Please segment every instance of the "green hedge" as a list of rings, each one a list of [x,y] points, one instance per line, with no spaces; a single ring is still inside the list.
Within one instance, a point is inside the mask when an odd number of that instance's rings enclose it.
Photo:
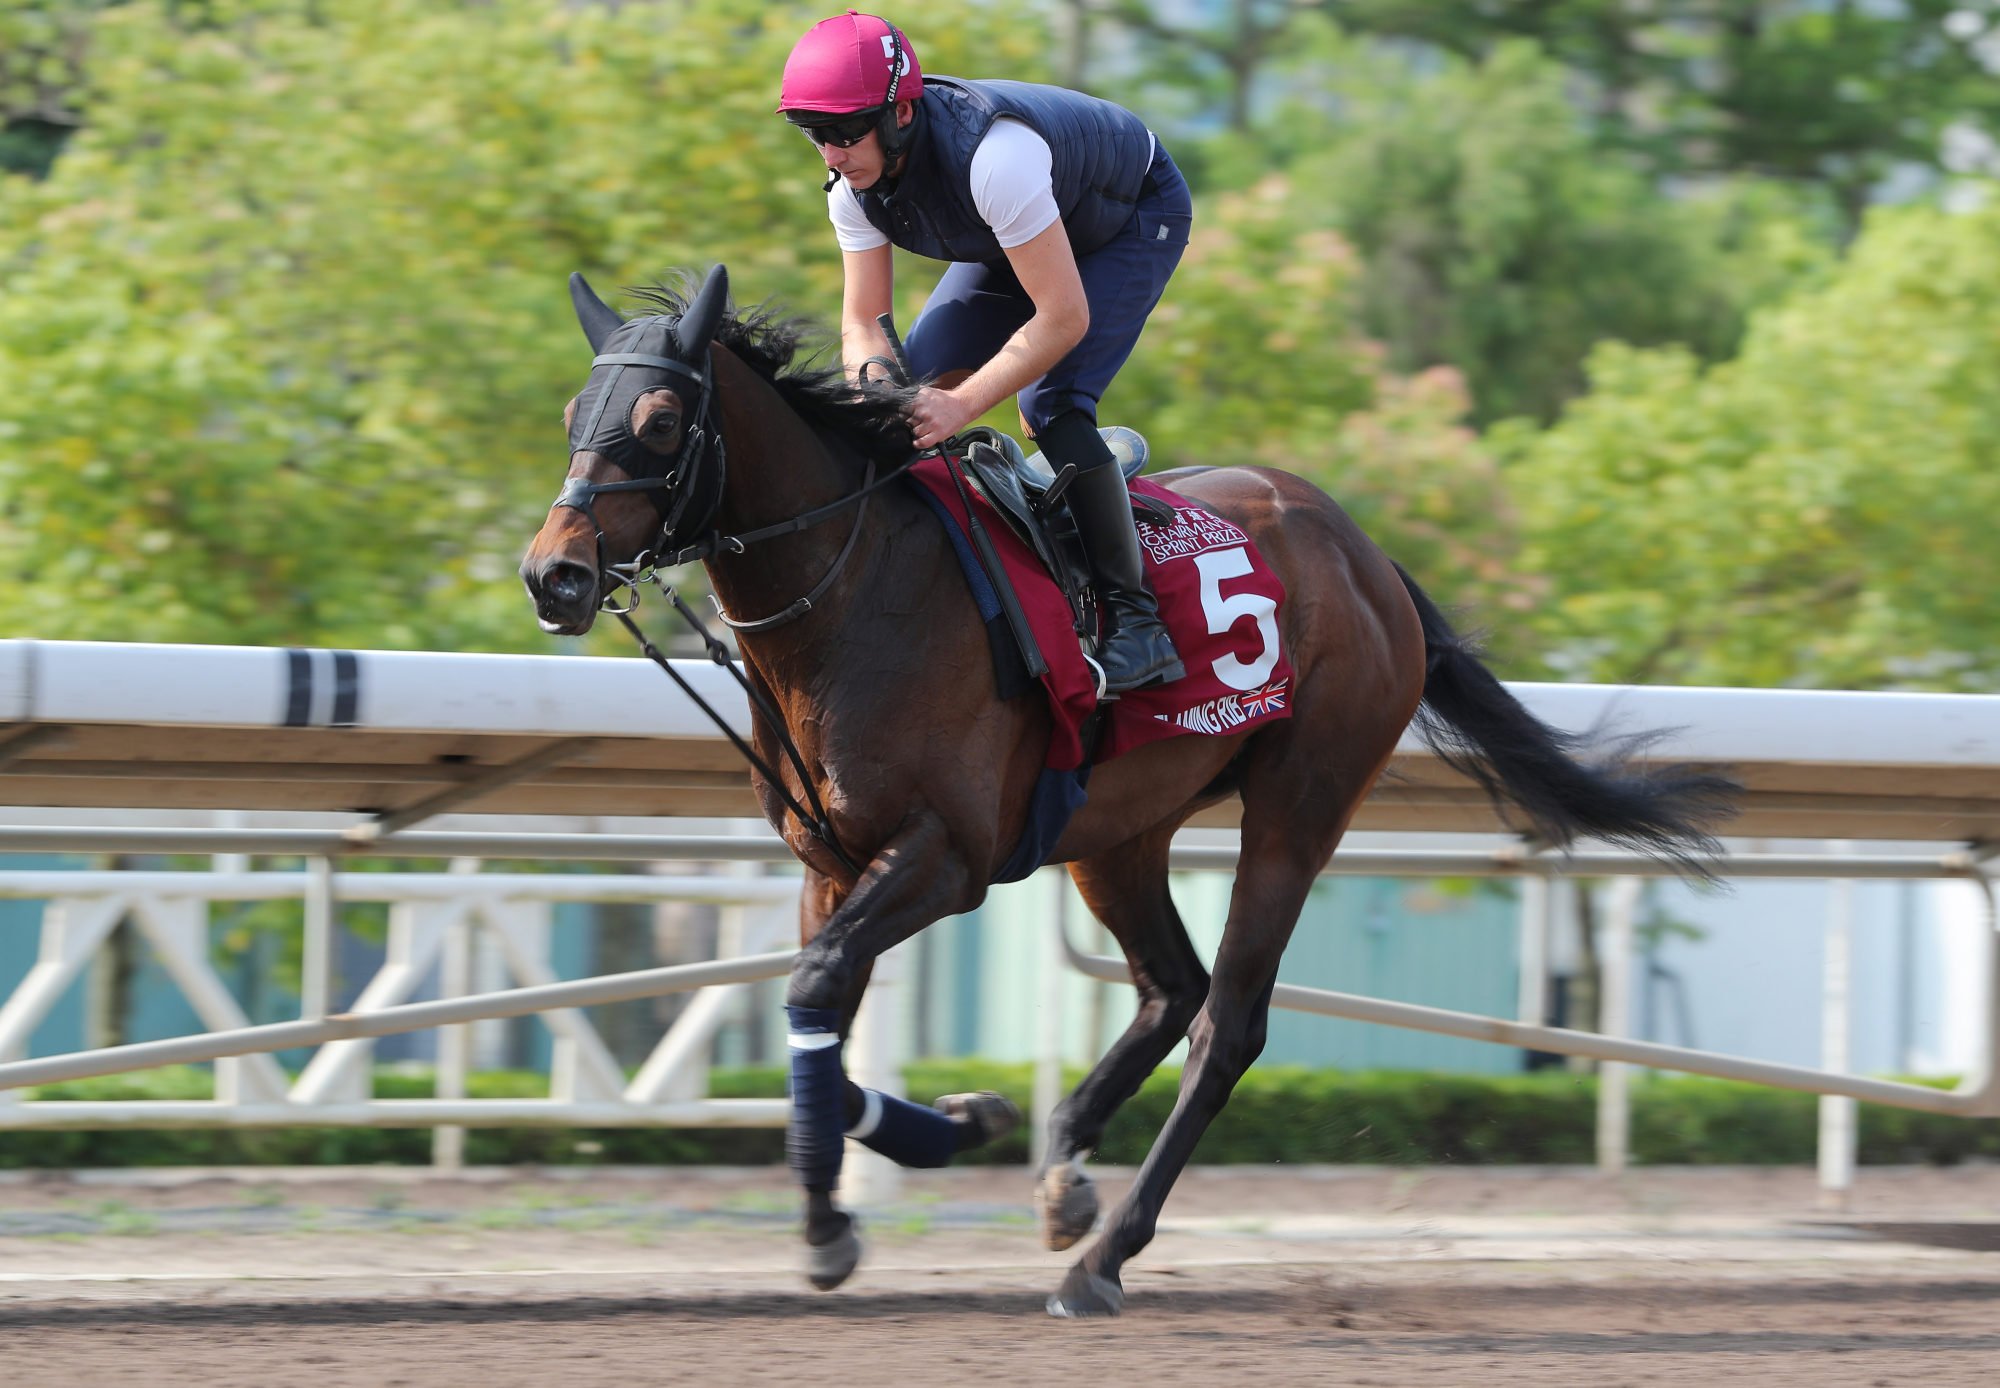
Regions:
[[[1272,1067],[1252,1070],[1196,1151],[1196,1162],[1408,1164],[1589,1163],[1594,1157],[1595,1080],[1562,1072],[1496,1077]],[[307,1127],[231,1130],[8,1132],[0,1118],[0,1168],[201,1165],[427,1163],[429,1131]],[[1634,1084],[1632,1146],[1635,1162],[1657,1164],[1787,1164],[1813,1161],[1817,1127],[1815,1096],[1708,1079],[1654,1077]],[[467,1160],[477,1164],[764,1164],[782,1161],[782,1134],[775,1130],[498,1128],[467,1131]],[[2000,1121],[1956,1118],[1862,1104],[1860,1111],[1861,1162],[1949,1164],[1975,1158],[2000,1159]],[[1007,1093],[1026,1109],[1032,1085],[1029,1065],[927,1060],[907,1067],[906,1084],[913,1097],[988,1088]],[[1177,1074],[1156,1074],[1114,1120],[1097,1155],[1105,1162],[1138,1163],[1175,1101]],[[203,1070],[171,1069],[124,1077],[47,1086],[33,1096],[48,1099],[210,1098],[211,1078]],[[715,1070],[710,1090],[716,1097],[779,1097],[784,1073],[774,1067]],[[542,1097],[548,1091],[545,1077],[527,1072],[473,1074],[467,1086],[473,1098]],[[378,1098],[423,1098],[434,1092],[429,1075],[384,1069],[373,1080]],[[967,1160],[1018,1164],[1028,1158],[1025,1132]]]

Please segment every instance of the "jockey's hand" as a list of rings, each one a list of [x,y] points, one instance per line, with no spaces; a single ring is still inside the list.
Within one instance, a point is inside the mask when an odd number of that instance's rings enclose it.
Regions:
[[[918,393],[906,411],[916,447],[920,449],[932,448],[968,427],[978,414],[952,391],[925,386]]]

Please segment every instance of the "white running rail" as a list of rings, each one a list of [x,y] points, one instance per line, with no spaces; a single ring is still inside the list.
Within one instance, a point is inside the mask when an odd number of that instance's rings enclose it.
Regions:
[[[311,898],[314,876],[289,872],[0,871],[0,897],[46,899],[38,961],[0,1006],[0,1129],[311,1124],[359,1126],[493,1125],[782,1127],[785,1100],[705,1098],[710,1042],[748,984],[788,973],[797,918],[798,879],[712,876],[432,873],[339,873],[321,880],[338,899],[389,903],[387,957],[347,1012],[252,1026],[209,958],[209,902]],[[27,1060],[18,1058],[34,1031],[116,927],[127,920],[140,931],[209,1031],[196,1035]],[[546,1100],[464,1099],[465,1046],[441,1047],[440,1098],[378,1101],[366,1093],[374,1037],[542,1013],[556,1039],[551,1094]],[[721,905],[725,959],[572,981],[558,980],[549,953],[549,904],[558,901],[685,901]],[[19,1088],[154,1066],[217,1061],[216,1098],[202,1101],[78,1101],[22,1099]],[[684,992],[697,994],[629,1080],[580,1007]],[[409,1000],[440,960],[483,936],[523,987],[429,1001]],[[318,1048],[296,1078],[283,1073],[271,1051]],[[308,953],[329,944],[309,930]]]

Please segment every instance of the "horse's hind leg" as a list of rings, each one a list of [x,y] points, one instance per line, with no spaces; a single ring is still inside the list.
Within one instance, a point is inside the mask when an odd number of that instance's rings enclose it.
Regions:
[[[1114,1316],[1122,1306],[1121,1266],[1151,1241],[1163,1203],[1198,1141],[1265,1043],[1269,1003],[1282,954],[1315,878],[1328,861],[1353,812],[1394,747],[1395,729],[1347,726],[1337,741],[1322,731],[1336,710],[1301,707],[1280,735],[1259,742],[1244,775],[1242,844],[1228,918],[1205,1000],[1190,1030],[1190,1050],[1177,1101],[1126,1195],[1107,1219],[1104,1232],[1068,1274],[1047,1307],[1055,1316]]]
[[[1190,1050],[1177,1100],[1124,1199],[1111,1213],[1102,1236],[1071,1270],[1047,1306],[1051,1314],[1065,1317],[1116,1315],[1123,1304],[1120,1272],[1124,1263],[1151,1242],[1163,1202],[1205,1130],[1264,1044],[1269,1000],[1283,949],[1323,858],[1261,845],[1255,853],[1247,839],[1233,894],[1231,912],[1205,1001],[1190,1030]]]
[[[1140,1000],[1135,1018],[1079,1086],[1053,1111],[1050,1138],[1036,1188],[1046,1246],[1053,1250],[1067,1249],[1090,1231],[1099,1209],[1094,1185],[1081,1168],[1082,1157],[1096,1147],[1111,1117],[1183,1038],[1207,995],[1209,977],[1180,920],[1168,890],[1168,854],[1174,831],[1170,825],[1112,851],[1072,865],[1071,873],[1087,905],[1118,941],[1131,969]]]

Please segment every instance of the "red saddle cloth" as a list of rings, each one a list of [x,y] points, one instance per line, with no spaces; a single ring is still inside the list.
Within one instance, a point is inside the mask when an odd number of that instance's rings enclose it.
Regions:
[[[1151,742],[1174,736],[1232,734],[1257,724],[1288,717],[1293,671],[1280,643],[1276,616],[1285,596],[1283,587],[1240,526],[1143,477],[1130,480],[1130,491],[1166,502],[1177,510],[1173,526],[1138,525],[1148,579],[1187,673],[1180,680],[1123,694],[1111,703],[1094,760],[1100,763]],[[983,498],[973,495],[982,522],[1015,588],[1033,633],[1050,669],[1041,679],[1056,721],[1045,765],[1067,771],[1083,763],[1081,725],[1097,706],[1096,675],[1083,655],[1063,592],[1033,553]],[[966,528],[966,510],[942,460],[933,457],[911,467],[910,475],[961,528]]]

